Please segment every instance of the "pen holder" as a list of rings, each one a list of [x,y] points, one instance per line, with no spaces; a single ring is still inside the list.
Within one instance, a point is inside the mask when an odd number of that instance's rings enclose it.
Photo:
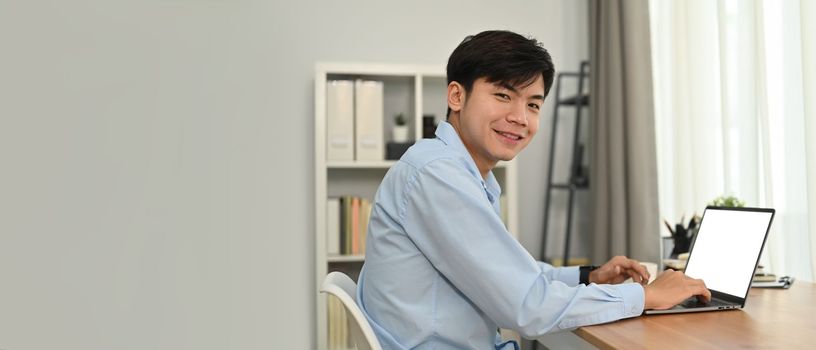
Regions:
[[[670,258],[675,259],[681,254],[689,252],[691,248],[698,229],[698,225],[699,219],[695,215],[688,223],[685,227],[682,222],[682,221],[674,226],[674,230],[664,219],[664,222],[669,230],[672,239],[673,247],[669,256]]]
[[[677,259],[678,255],[684,253],[689,252],[691,247],[691,243],[693,239],[693,235],[696,233],[696,229],[691,233],[683,232],[683,234],[679,234],[672,237],[674,245],[669,258]]]

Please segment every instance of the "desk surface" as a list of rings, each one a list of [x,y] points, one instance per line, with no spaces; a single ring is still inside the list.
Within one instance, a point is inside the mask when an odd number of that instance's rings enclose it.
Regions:
[[[573,331],[579,336],[593,345],[602,349],[720,348],[811,348],[816,340],[816,284],[796,281],[790,289],[767,289],[751,288],[745,308],[738,310],[662,315],[650,315],[599,325],[583,327]]]

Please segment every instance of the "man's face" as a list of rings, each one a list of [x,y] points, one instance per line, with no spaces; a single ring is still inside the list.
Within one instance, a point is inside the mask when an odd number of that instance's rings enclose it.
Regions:
[[[540,113],[544,98],[544,86],[543,79],[540,75],[528,86],[512,86],[501,83],[489,83],[483,78],[476,80],[470,92],[466,94],[459,84],[463,98],[457,103],[451,100],[451,89],[456,87],[449,87],[449,105],[453,111],[460,112],[452,115],[451,123],[456,129],[483,176],[500,160],[511,160],[523,149],[527,146],[538,130]]]

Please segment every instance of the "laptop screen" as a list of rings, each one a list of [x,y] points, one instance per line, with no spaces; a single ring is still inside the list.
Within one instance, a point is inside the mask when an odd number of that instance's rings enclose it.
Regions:
[[[773,210],[758,209],[754,210],[740,210],[724,208],[707,208],[705,212],[685,271],[686,275],[703,280],[708,288],[739,297],[744,298],[752,280],[754,271],[773,215]]]

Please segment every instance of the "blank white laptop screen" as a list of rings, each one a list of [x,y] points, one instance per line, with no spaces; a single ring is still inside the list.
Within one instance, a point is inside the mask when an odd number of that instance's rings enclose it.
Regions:
[[[744,298],[752,279],[754,270],[772,216],[772,212],[758,212],[708,208],[706,210],[685,271],[686,275],[703,280],[708,288],[739,297]]]

